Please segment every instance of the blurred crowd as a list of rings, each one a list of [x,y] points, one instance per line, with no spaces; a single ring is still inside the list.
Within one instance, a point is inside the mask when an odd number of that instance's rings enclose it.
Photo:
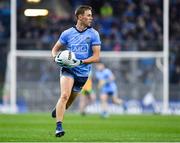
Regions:
[[[17,32],[18,44],[18,49],[45,50],[49,50],[53,47],[51,47],[58,38],[60,33],[65,29],[72,26],[74,23],[73,12],[76,7],[80,4],[88,4],[92,6],[94,11],[94,20],[93,27],[99,31],[102,41],[102,51],[161,51],[163,47],[163,0],[144,0],[140,2],[137,0],[110,0],[112,1],[104,0],[67,0],[70,10],[69,15],[64,17],[59,15],[51,8],[48,16],[35,18],[25,17],[23,13],[23,5],[25,1],[18,0],[18,28]],[[170,82],[175,84],[180,83],[180,14],[178,10],[180,6],[180,0],[171,0],[170,3],[170,60],[169,73],[170,71]],[[6,56],[4,56],[8,51],[8,43],[6,46],[3,41],[9,40],[10,34],[10,0],[2,0],[0,3],[0,50],[5,52],[0,52],[1,61],[5,61],[0,63],[1,71],[0,70],[2,80],[4,76],[5,67],[6,63]],[[144,61],[141,63],[147,64],[151,63],[151,61]]]
[[[0,1],[0,96],[1,96],[3,84],[4,79],[5,75],[6,65],[7,65],[6,61],[7,57],[7,53],[9,49],[8,46],[8,42],[10,35],[10,5],[9,0]]]
[[[96,0],[92,1],[84,0],[76,0],[78,1],[69,0],[69,4],[71,7],[71,11],[73,12],[75,7],[81,4],[89,4],[93,6],[94,12],[94,28],[100,32],[101,38],[103,42],[102,49],[104,51],[158,51],[162,50],[163,26],[163,20],[162,1],[154,0],[145,0],[141,2],[133,0],[122,0],[104,1]],[[73,13],[69,13],[68,17],[59,16],[52,11],[47,18],[37,20],[33,18],[20,19],[19,23],[18,38],[29,39],[40,39],[42,43],[53,43],[58,38],[60,33],[65,29],[72,26],[74,24]],[[45,47],[43,45],[42,49]]]
[[[170,78],[170,82],[176,84],[176,83],[180,83],[180,33],[180,12],[179,14],[178,9],[180,6],[180,1],[178,0],[171,0],[170,15],[170,32],[170,59],[169,66]]]
[[[10,34],[10,5],[9,0],[5,1],[0,1],[0,40],[4,39],[9,38]]]

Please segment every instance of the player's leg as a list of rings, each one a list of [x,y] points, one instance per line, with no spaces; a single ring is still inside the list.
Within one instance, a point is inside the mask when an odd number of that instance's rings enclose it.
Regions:
[[[102,108],[101,115],[103,117],[107,117],[108,115],[108,95],[105,93],[101,93],[100,97],[101,107]]]
[[[96,95],[94,91],[92,89],[89,94],[89,99],[91,103],[95,102],[96,100]]]
[[[51,113],[52,118],[56,118],[56,108],[55,106]]]
[[[66,109],[70,108],[69,107],[78,95],[79,95],[82,88],[87,80],[87,77],[75,77],[74,80],[74,85],[73,85],[70,97],[68,100],[67,104],[66,105]]]
[[[62,124],[64,115],[66,109],[66,105],[71,94],[72,89],[74,82],[74,81],[73,77],[67,76],[61,76],[60,81],[61,94],[56,106],[56,119],[57,125],[56,132],[56,136],[59,137],[65,134],[64,133],[64,132],[62,128]]]
[[[72,103],[78,95],[78,93],[76,92],[71,92],[70,96],[66,104],[66,109],[68,109]],[[52,112],[52,117],[55,118],[56,118],[56,108],[54,108]]]
[[[87,103],[87,99],[85,98],[87,98],[84,91],[82,92],[81,93],[79,97],[79,111],[83,116],[85,113],[85,111],[84,110]]]
[[[79,94],[78,92],[74,92],[72,91],[70,96],[68,100],[66,105],[66,109],[68,109],[71,105],[75,99]]]
[[[118,104],[119,105],[123,103],[123,100],[118,97],[117,92],[115,89],[114,92],[113,90],[111,94],[113,103]]]
[[[71,92],[71,94],[68,100],[66,105],[66,109],[68,109],[71,105],[75,99],[79,94],[80,93],[75,92]],[[56,108],[54,108],[52,112],[52,117],[55,118],[56,118]]]
[[[113,102],[114,103],[119,105],[123,103],[122,99],[121,99],[116,96],[112,96],[112,100]]]
[[[73,86],[71,92],[71,93],[66,104],[66,109],[68,109],[72,103],[79,94],[83,86],[87,80],[87,77],[73,77],[74,81]],[[54,108],[52,112],[52,117],[55,118],[56,116],[56,108]],[[69,72],[68,75],[70,75]]]

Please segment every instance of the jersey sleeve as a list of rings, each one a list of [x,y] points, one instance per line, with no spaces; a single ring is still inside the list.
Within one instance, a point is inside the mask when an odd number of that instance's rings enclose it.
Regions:
[[[67,45],[67,31],[63,31],[65,32],[62,32],[59,38],[59,42],[63,44],[63,45]]]
[[[101,45],[101,42],[100,37],[98,32],[94,30],[94,32],[92,38],[92,45]]]

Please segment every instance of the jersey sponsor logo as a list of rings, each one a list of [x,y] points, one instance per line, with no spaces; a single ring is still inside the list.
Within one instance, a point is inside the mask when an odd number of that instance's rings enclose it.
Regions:
[[[72,44],[71,47],[71,51],[75,53],[87,53],[88,51],[88,44]]]

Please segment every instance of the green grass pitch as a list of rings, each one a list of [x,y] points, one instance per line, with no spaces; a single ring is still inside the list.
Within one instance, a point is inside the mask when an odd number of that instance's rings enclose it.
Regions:
[[[24,114],[10,115],[0,114],[0,142],[180,142],[180,116],[175,116],[171,115],[167,116],[153,115],[111,115],[109,118],[105,119],[100,118],[99,115],[88,115],[84,117],[77,114],[65,114],[65,117],[63,125],[66,132],[65,136],[58,138],[54,137],[55,127],[55,120],[50,117],[50,114],[45,114],[41,113],[39,114]]]

